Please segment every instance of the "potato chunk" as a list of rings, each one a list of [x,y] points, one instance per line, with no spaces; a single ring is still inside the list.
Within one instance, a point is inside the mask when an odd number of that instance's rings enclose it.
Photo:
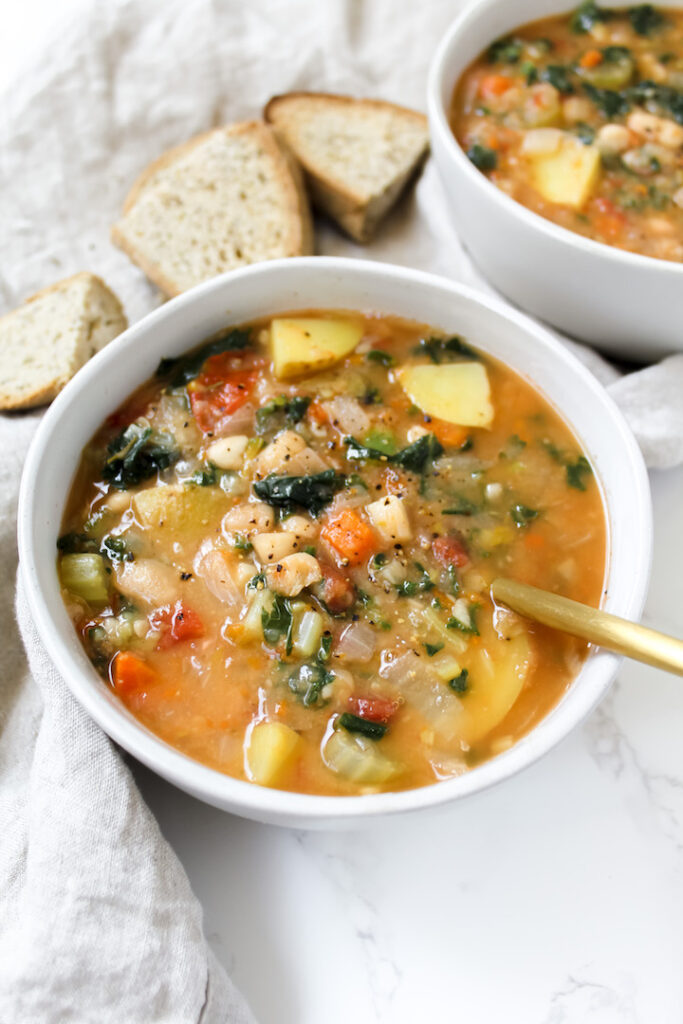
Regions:
[[[363,330],[361,325],[352,321],[314,318],[282,318],[271,321],[271,345],[276,378],[284,379],[325,369],[341,359],[354,349],[360,340]]]
[[[412,538],[412,532],[407,512],[402,499],[395,495],[387,495],[366,506],[366,511],[374,527],[386,542],[393,544],[406,542]]]
[[[248,737],[245,752],[245,761],[247,772],[251,780],[261,785],[270,786],[277,782],[278,777],[291,762],[301,740],[299,734],[282,722],[260,722],[254,726]]]
[[[396,371],[399,382],[411,399],[424,413],[461,426],[489,427],[493,419],[494,411],[491,402],[489,379],[485,368],[480,362],[462,362],[445,365],[430,365],[408,366]]]
[[[529,159],[532,184],[548,201],[579,209],[583,206],[594,191],[600,177],[601,157],[599,148],[595,145],[584,145],[578,138],[566,133],[556,151],[549,153],[541,153],[527,154]]]
[[[191,486],[181,484],[163,486],[153,486],[135,494],[132,503],[136,518],[141,526],[150,529],[152,538],[161,545],[169,540],[176,540],[182,543],[188,533],[199,525],[208,525],[220,512],[227,503],[226,495],[218,488]]]
[[[323,578],[319,563],[315,557],[303,552],[287,555],[275,564],[269,564],[266,569],[266,579],[268,587],[275,592],[289,597],[296,596],[306,587],[318,582]]]

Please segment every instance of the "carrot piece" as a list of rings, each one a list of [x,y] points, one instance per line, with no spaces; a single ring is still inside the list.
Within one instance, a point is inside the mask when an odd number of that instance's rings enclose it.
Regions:
[[[430,430],[445,447],[453,447],[458,448],[462,446],[467,439],[468,433],[467,429],[459,425],[450,423],[447,421],[436,418],[432,418],[429,427]]]
[[[347,565],[359,565],[370,557],[377,549],[377,540],[373,530],[354,510],[346,508],[329,520],[321,531],[321,536],[334,550]]]
[[[530,531],[525,537],[524,542],[526,547],[531,550],[539,550],[545,546],[545,538],[541,535]]]
[[[322,405],[316,401],[310,403],[308,410],[308,414],[313,421],[319,425],[325,424],[328,420],[328,414]]]
[[[507,76],[495,73],[483,76],[480,83],[480,91],[483,97],[488,98],[497,97],[502,95],[512,87],[513,81]]]
[[[117,654],[113,663],[112,674],[112,682],[115,689],[119,694],[124,695],[137,693],[156,683],[158,679],[157,673],[141,658],[129,651],[122,651]]]
[[[579,61],[580,67],[587,69],[594,68],[603,62],[603,55],[598,49],[590,49],[583,54]]]

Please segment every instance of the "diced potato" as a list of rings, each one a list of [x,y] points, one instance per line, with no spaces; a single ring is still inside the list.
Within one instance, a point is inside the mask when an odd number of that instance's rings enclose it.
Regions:
[[[245,749],[245,765],[248,776],[255,783],[266,786],[274,785],[286,768],[290,765],[302,739],[297,732],[282,722],[261,722],[254,726],[248,737]]]
[[[210,462],[222,469],[229,470],[238,470],[242,468],[246,449],[249,438],[245,435],[234,435],[234,436],[222,438],[214,442],[206,451],[206,455]]]
[[[489,427],[493,419],[494,411],[491,402],[489,381],[485,367],[480,362],[463,362],[444,365],[429,365],[407,366],[397,371],[397,377],[401,385],[411,399],[424,413],[461,426]]]
[[[360,340],[363,330],[361,324],[352,321],[314,318],[282,318],[271,321],[271,344],[275,376],[284,379],[324,369],[334,364],[353,350]]]
[[[461,736],[467,743],[472,744],[496,727],[506,716],[518,698],[533,664],[533,654],[528,634],[526,630],[503,640],[492,635],[486,644],[472,649],[473,655],[468,668],[469,689],[462,699],[463,715],[461,721]]]
[[[305,606],[301,610],[295,609],[294,614],[293,637],[293,653],[297,656],[304,658],[312,657],[318,650],[324,627],[324,620],[320,613]]]
[[[531,183],[548,201],[580,209],[590,197],[598,184],[601,168],[601,155],[597,145],[585,145],[577,138],[567,133],[557,151],[547,154],[528,154],[531,172]]]
[[[279,531],[255,535],[252,539],[253,547],[257,557],[262,564],[268,564],[282,559],[296,551],[300,546],[296,533],[286,531]]]
[[[140,525],[154,531],[153,538],[163,544],[172,537],[180,541],[200,524],[208,525],[227,503],[226,495],[219,488],[180,485],[152,486],[137,493],[133,499],[133,509]]]
[[[71,593],[94,605],[102,605],[107,603],[108,597],[108,583],[103,558],[99,554],[91,553],[74,553],[63,555],[60,564],[60,574],[62,586]]]
[[[411,526],[403,500],[396,495],[387,495],[367,505],[366,510],[372,524],[385,541],[392,544],[406,542],[412,538]]]
[[[315,557],[304,552],[289,555],[274,564],[269,564],[266,569],[266,580],[270,589],[277,593],[290,597],[296,596],[306,587],[318,582],[323,578],[319,563]]]

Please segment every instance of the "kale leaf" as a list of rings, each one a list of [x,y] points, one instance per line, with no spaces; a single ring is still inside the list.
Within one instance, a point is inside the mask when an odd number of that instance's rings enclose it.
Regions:
[[[243,350],[251,344],[251,331],[237,328],[231,330],[224,336],[206,343],[190,353],[176,358],[166,358],[161,360],[156,372],[157,377],[170,377],[169,384],[171,388],[179,388],[196,378],[205,362],[211,357],[229,351]]]
[[[513,521],[518,528],[522,528],[528,526],[532,521],[538,517],[538,511],[518,503],[511,507],[510,514]]]
[[[481,171],[487,171],[494,170],[497,165],[497,156],[494,150],[478,143],[475,143],[469,147],[466,153],[471,162]]]
[[[334,680],[335,674],[327,670],[318,662],[306,662],[297,667],[288,680],[289,689],[298,696],[305,707],[310,707],[321,703],[321,692],[326,685]]]
[[[375,722],[361,717],[349,712],[343,712],[338,719],[338,724],[347,731],[360,734],[372,739],[379,739],[383,737],[387,731],[388,727],[385,723]]]
[[[432,463],[443,454],[444,450],[437,438],[432,433],[424,435],[412,444],[393,454],[389,454],[379,449],[366,446],[351,437],[345,437],[344,442],[347,447],[347,459],[371,460],[387,462],[419,475],[424,474]]]
[[[603,115],[609,120],[617,116],[626,114],[630,108],[629,98],[627,93],[614,90],[599,88],[589,83],[583,83],[583,89],[586,94],[598,108]]]
[[[64,554],[83,553],[98,553],[100,548],[98,540],[83,533],[69,532],[59,537],[57,541],[57,547],[60,552]]]
[[[446,339],[435,337],[420,340],[419,344],[413,349],[413,353],[417,355],[426,354],[434,364],[440,364],[444,362],[451,362],[460,357],[471,359],[482,359],[481,355],[464,342],[458,335]]]
[[[491,45],[487,52],[487,62],[492,63],[514,64],[518,62],[522,53],[523,49],[521,41],[509,37],[498,40]]]
[[[570,21],[570,27],[573,32],[579,34],[584,34],[590,31],[597,23],[608,21],[612,13],[601,8],[592,0],[588,0],[579,6],[573,14]]]
[[[393,367],[396,363],[396,358],[390,353],[381,349],[372,349],[366,353],[366,359],[367,361],[376,363],[385,367]]]
[[[631,25],[633,29],[638,35],[647,36],[659,28],[664,24],[665,20],[664,16],[651,4],[644,4],[629,9],[628,14]]]
[[[260,481],[256,481],[253,486],[256,495],[269,504],[288,510],[296,506],[304,507],[315,517],[331,501],[336,493],[344,487],[346,477],[329,469],[316,474],[305,476],[281,476],[272,474]]]
[[[563,65],[548,65],[540,71],[540,81],[547,82],[556,88],[562,94],[568,95],[575,91],[573,83],[570,76],[571,72],[569,68]]]
[[[131,423],[107,446],[107,457],[102,472],[103,479],[119,489],[125,489],[140,483],[154,474],[169,467],[181,456],[175,445],[175,439],[170,434],[153,431],[151,427],[136,423]]]
[[[291,653],[293,644],[293,615],[290,603],[288,599],[276,594],[270,611],[264,609],[261,615],[262,629],[265,642],[270,646],[276,646],[282,636],[285,636],[285,648],[287,656]]]
[[[255,421],[256,433],[260,435],[268,431],[279,429],[282,425],[292,427],[303,418],[311,402],[311,396],[297,396],[289,397],[285,395],[281,395],[274,398],[264,406],[257,411]]]

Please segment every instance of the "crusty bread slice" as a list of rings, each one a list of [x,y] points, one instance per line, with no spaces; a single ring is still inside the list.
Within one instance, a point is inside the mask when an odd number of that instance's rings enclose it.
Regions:
[[[273,129],[260,122],[244,122],[212,130],[162,155],[141,174],[125,201],[122,219],[112,228],[112,238],[166,295],[173,296],[202,281],[239,266],[274,258],[308,254],[313,250],[310,213],[299,168]]]
[[[303,167],[313,202],[330,216],[358,242],[367,242],[422,162],[428,150],[427,117],[412,110],[382,101],[319,93],[294,92],[272,98],[265,107],[264,118],[276,127]]]
[[[101,279],[87,272],[83,272],[59,282],[35,294],[13,311],[0,318],[0,409],[12,410],[29,408],[50,402],[67,382],[86,361],[127,327],[127,321],[119,301]]]

